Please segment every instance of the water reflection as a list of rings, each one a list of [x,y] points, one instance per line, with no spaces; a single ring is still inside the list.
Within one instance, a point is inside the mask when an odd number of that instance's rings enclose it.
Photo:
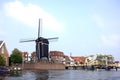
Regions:
[[[22,76],[22,71],[11,71],[9,75],[10,76],[14,77],[18,77]]]
[[[27,70],[23,71],[12,71],[8,74],[0,74],[0,80],[48,80],[48,71],[44,70]]]
[[[119,73],[120,75],[120,70],[116,71],[115,70],[107,71],[93,71],[77,70],[47,70],[49,71],[45,70],[23,70],[25,71],[12,72],[9,74],[3,74],[5,75],[1,74],[3,75],[0,74],[0,80],[120,80],[120,76]]]
[[[48,72],[49,73],[47,70],[35,70],[33,71],[32,71],[34,75],[36,78],[35,80],[48,80],[49,76]]]
[[[21,76],[29,80],[48,80],[49,77],[48,72],[47,70],[28,70],[30,71],[25,71],[23,72],[23,76]]]

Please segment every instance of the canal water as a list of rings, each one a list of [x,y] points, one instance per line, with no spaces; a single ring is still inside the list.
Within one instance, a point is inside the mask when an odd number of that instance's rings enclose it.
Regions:
[[[3,74],[0,74],[0,80],[120,80],[120,70],[116,71],[115,70],[107,71],[104,70],[94,71],[78,70],[47,70],[49,71],[45,70],[40,71],[42,70],[25,70],[21,72],[14,72],[10,74],[5,74],[7,75]]]

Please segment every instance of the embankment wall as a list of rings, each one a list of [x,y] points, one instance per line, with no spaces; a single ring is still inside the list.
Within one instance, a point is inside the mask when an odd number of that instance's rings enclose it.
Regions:
[[[26,63],[23,65],[23,69],[32,69],[30,70],[35,69],[49,70],[53,70],[58,69],[62,70],[66,68],[65,67],[63,64],[59,63],[51,63],[53,64],[47,63]]]

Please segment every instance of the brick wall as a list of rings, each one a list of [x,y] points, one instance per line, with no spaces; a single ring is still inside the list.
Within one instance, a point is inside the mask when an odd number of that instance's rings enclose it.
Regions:
[[[48,70],[53,70],[51,69],[55,70],[58,69],[62,70],[66,68],[65,67],[63,64],[57,63],[49,64],[51,63],[43,63],[37,62],[39,63],[26,63],[24,64],[24,68],[22,69],[35,69]]]
[[[0,54],[2,54],[6,60],[6,64],[8,67],[9,63],[9,56],[8,51],[6,47],[6,44],[4,42],[0,49]],[[3,50],[2,51],[2,49],[3,49]]]

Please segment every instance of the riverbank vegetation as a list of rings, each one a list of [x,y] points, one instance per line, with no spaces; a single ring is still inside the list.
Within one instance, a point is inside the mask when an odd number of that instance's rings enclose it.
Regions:
[[[12,54],[10,56],[10,63],[14,64],[21,63],[22,63],[22,55],[20,51],[18,49],[14,49],[12,52]]]
[[[1,53],[0,56],[0,66],[5,66],[6,64],[6,62],[4,57]]]

